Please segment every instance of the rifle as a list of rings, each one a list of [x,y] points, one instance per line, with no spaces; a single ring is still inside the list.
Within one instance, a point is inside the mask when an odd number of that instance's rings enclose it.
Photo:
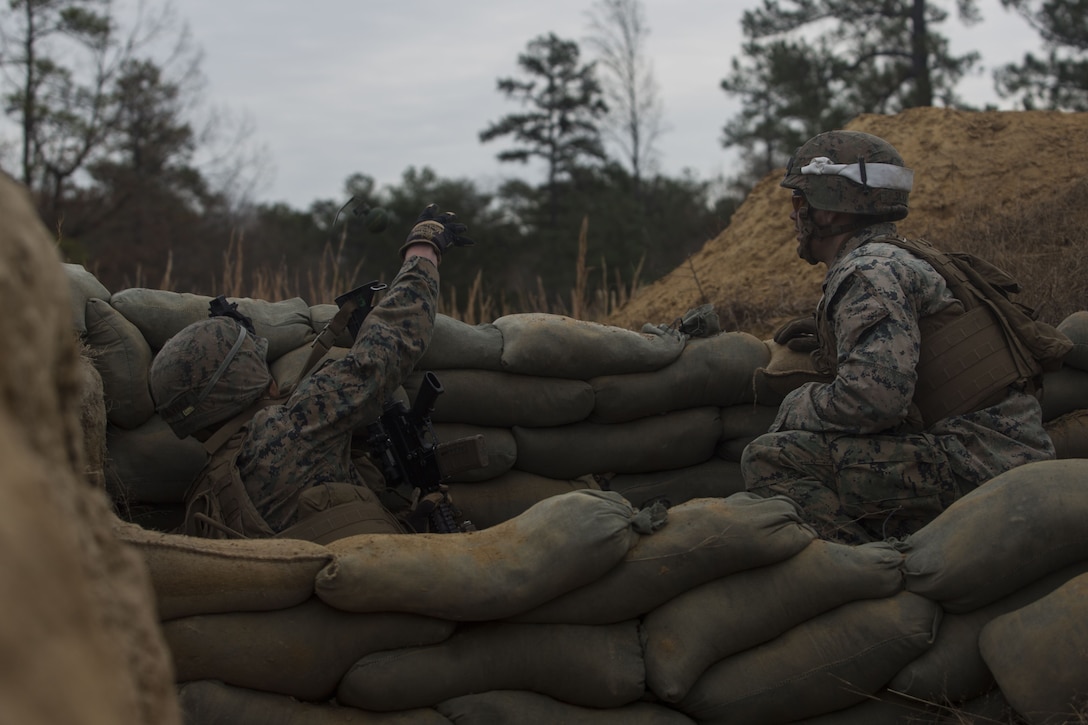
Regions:
[[[442,499],[428,516],[427,530],[438,533],[452,533],[476,530],[470,521],[457,521],[462,516],[445,494],[443,483],[455,474],[487,465],[487,455],[483,448],[483,435],[477,435],[439,444],[430,419],[436,399],[444,390],[435,373],[429,371],[424,374],[421,387],[411,408],[398,400],[388,404],[379,419],[368,426],[366,444],[372,458],[381,470],[389,487],[419,488],[421,499],[429,494],[438,493]]]

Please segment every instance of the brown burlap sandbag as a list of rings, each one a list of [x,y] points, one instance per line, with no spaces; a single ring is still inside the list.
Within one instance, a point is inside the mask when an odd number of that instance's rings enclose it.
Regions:
[[[454,623],[410,614],[392,613],[355,614],[339,611],[314,599],[295,607],[267,612],[241,612],[194,616],[171,620],[163,625],[163,632],[172,653],[178,682],[213,679],[235,685],[315,701],[331,698],[345,672],[364,655],[379,651],[441,642],[453,633]]]
[[[108,490],[119,506],[141,503],[172,504],[184,502],[186,492],[208,459],[202,444],[194,438],[178,439],[169,426],[161,417],[155,415],[136,429],[128,430],[110,427],[106,430],[109,455],[106,472]]]
[[[752,381],[754,401],[759,405],[777,407],[790,392],[808,382],[830,382],[830,376],[817,372],[810,353],[794,351],[785,345],[781,345],[771,340],[765,340],[765,344],[768,349],[769,361],[765,367],[755,370]]]
[[[699,498],[723,498],[746,490],[739,463],[712,458],[706,462],[678,469],[645,473],[628,473],[611,476],[602,487],[620,493],[639,509],[652,502],[659,501],[671,506]]]
[[[906,589],[938,602],[949,612],[962,613],[990,604],[1043,576],[1071,564],[1088,559],[1088,537],[1084,537],[1084,522],[1088,520],[1088,459],[1070,459],[1026,464],[1000,475],[953,503],[933,521],[897,545],[906,553],[903,569]]]
[[[111,515],[104,493],[85,482],[85,437],[80,426],[81,379],[67,283],[54,245],[25,190],[5,175],[0,175],[0,299],[6,313],[0,317],[0,587],[4,612],[0,620],[0,722],[23,725],[174,724],[180,722],[169,657],[156,622],[149,580],[137,557],[110,534]]]
[[[982,657],[993,673],[1003,694],[1018,712],[1034,725],[1080,722],[1088,710],[1088,573],[1072,579],[1049,594],[1026,606],[996,618],[984,627],[978,640]]]
[[[393,713],[379,713],[365,712],[356,708],[324,704],[303,703],[287,695],[274,694],[237,687],[214,681],[199,681],[184,684],[178,688],[178,697],[187,725],[449,725],[451,721],[433,709],[418,709]]]
[[[139,330],[106,302],[91,298],[87,303],[86,320],[87,324],[86,343],[93,352],[92,359],[102,378],[108,406],[108,417],[111,424],[127,429],[138,427],[147,421],[155,411],[148,380],[152,356],[150,348]]]
[[[706,407],[667,413],[626,423],[604,424],[586,422],[554,427],[533,427],[515,426],[513,430],[519,456],[514,468],[557,479],[574,478],[587,474],[604,473],[640,473],[683,468],[705,462],[712,457],[720,435],[719,407]]]
[[[696,586],[729,574],[782,561],[795,555],[811,543],[815,533],[803,523],[795,503],[784,497],[763,498],[747,493],[739,493],[724,499],[695,499],[671,508],[664,528],[640,539],[621,562],[593,582],[516,617],[515,621],[591,624],[618,622],[644,614]]]
[[[521,471],[513,470],[487,481],[449,484],[452,500],[465,518],[471,521],[479,529],[489,528],[520,515],[536,504],[548,498],[578,490],[600,488],[591,477],[569,480],[552,479]]]
[[[343,539],[328,545],[337,558],[316,576],[316,593],[326,602],[345,611],[403,611],[459,621],[482,621],[515,615],[595,579],[618,563],[639,538],[632,528],[633,509],[627,501],[615,493],[585,490],[547,498],[517,517],[482,531],[457,534],[422,534],[407,536],[360,535]]]
[[[659,370],[677,359],[684,347],[684,338],[678,333],[644,333],[549,313],[520,313],[501,317],[493,322],[503,336],[502,364],[505,370],[518,374],[586,380],[599,376]]]
[[[601,376],[588,380],[594,389],[595,403],[591,420],[607,423],[619,423],[670,411],[711,405],[721,407],[752,401],[752,376],[755,369],[766,364],[769,357],[766,345],[756,337],[745,333],[731,332],[689,340],[678,358],[666,367],[651,372]]]
[[[920,657],[903,668],[889,684],[890,688],[914,697],[935,702],[958,702],[981,696],[995,685],[994,677],[985,663],[979,650],[979,637],[984,626],[997,617],[1027,605],[1045,596],[1071,579],[1088,571],[1088,561],[1078,563],[1042,578],[998,601],[965,614],[948,614],[944,615],[935,644]]]
[[[140,288],[131,288],[115,293],[111,298],[110,305],[138,327],[153,351],[159,351],[167,340],[189,324],[209,317],[210,296]],[[251,319],[257,335],[269,340],[267,357],[271,362],[284,354],[305,345],[315,337],[310,321],[309,306],[299,298],[273,302],[248,298],[228,298],[229,302],[238,303],[238,311]]]
[[[478,482],[491,480],[508,472],[513,466],[517,457],[516,441],[510,429],[497,427],[452,423],[434,423],[433,428],[439,442],[446,443],[478,435],[483,435],[483,444],[487,459],[487,464],[479,468],[453,473],[447,480],[451,482]]]
[[[530,690],[568,703],[587,707],[614,708],[632,703],[642,698],[644,674],[637,622],[631,621],[606,626],[542,625],[489,622],[464,626],[445,642],[435,645],[376,653],[362,658],[343,678],[336,697],[339,702],[368,710],[391,711],[432,706],[455,697],[494,690]]]
[[[621,725],[695,725],[692,720],[678,711],[658,704],[643,702],[607,709],[587,708],[562,702],[548,696],[528,691],[497,690],[453,698],[435,705],[435,709],[459,725],[495,725],[501,723],[516,723],[520,725]]]
[[[816,616],[854,600],[890,597],[903,588],[898,568],[903,557],[885,544],[849,546],[817,539],[799,553],[779,563],[721,577],[670,600],[646,616],[643,624],[648,687],[667,702],[679,702],[705,670],[720,660],[770,640]]]
[[[1088,458],[1088,410],[1077,410],[1049,421],[1045,425],[1046,431],[1052,440],[1059,459],[1078,458]]]
[[[701,723],[756,723],[774,725],[833,712],[865,701],[869,695],[880,691],[901,667],[918,656],[933,642],[941,611],[935,603],[906,591],[892,597],[851,602],[793,628],[774,640],[716,663],[699,679],[677,707]]]
[[[1084,371],[1088,371],[1088,311],[1079,311],[1071,314],[1057,326],[1058,330],[1066,335],[1074,344],[1072,351],[1065,358],[1063,364]]]
[[[99,299],[109,302],[111,295],[107,288],[92,274],[85,269],[82,265],[65,263],[62,267],[68,280],[72,314],[72,324],[74,329],[80,336],[87,332],[85,314],[86,303],[90,298]]]
[[[515,425],[544,426],[559,426],[587,419],[594,402],[592,387],[585,381],[478,370],[443,370],[436,374],[444,390],[435,403],[435,408],[431,418],[434,423],[449,422],[508,428]],[[413,401],[420,387],[424,369],[417,367],[417,371],[409,375],[403,385]]]
[[[240,540],[214,540],[148,531],[135,525],[117,522],[116,532],[119,538],[134,547],[147,563],[156,595],[159,617],[163,620],[192,615],[240,611],[262,611],[286,608],[302,603],[311,597],[314,591],[314,578],[333,558],[332,553],[321,545],[306,541],[286,539]]]

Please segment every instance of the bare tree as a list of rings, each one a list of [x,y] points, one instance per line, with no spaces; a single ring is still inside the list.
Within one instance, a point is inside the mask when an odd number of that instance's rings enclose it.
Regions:
[[[664,130],[663,107],[651,62],[646,53],[646,40],[649,33],[641,0],[597,0],[588,14],[592,34],[587,41],[599,56],[598,63],[602,69],[601,84],[610,112],[602,125],[603,134],[620,148],[637,186],[646,172],[652,169],[656,159],[655,144]]]

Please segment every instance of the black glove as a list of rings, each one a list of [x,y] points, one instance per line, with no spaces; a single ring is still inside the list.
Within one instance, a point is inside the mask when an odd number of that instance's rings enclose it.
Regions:
[[[816,319],[812,316],[795,318],[779,328],[773,335],[773,339],[776,343],[785,345],[793,351],[807,353],[818,349],[819,345]]]
[[[470,246],[474,244],[473,240],[463,236],[467,229],[466,225],[457,221],[454,212],[440,212],[437,204],[430,204],[418,217],[415,225],[409,233],[405,243],[399,250],[403,259],[409,246],[419,243],[427,244],[434,248],[439,259],[449,246]]]

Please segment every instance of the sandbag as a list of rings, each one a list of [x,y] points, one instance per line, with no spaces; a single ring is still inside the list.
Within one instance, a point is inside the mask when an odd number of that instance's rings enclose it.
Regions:
[[[160,350],[167,340],[189,324],[208,318],[211,296],[138,288],[130,288],[116,293],[110,299],[111,305],[138,327],[154,352]],[[268,356],[269,362],[311,341],[315,336],[310,323],[309,306],[299,298],[273,302],[248,298],[228,298],[228,302],[236,302],[240,313],[251,318],[257,335],[269,340]]]
[[[604,424],[585,422],[548,428],[519,426],[513,428],[519,456],[514,468],[557,479],[574,478],[587,474],[604,473],[640,473],[683,468],[705,462],[712,456],[720,434],[719,407],[705,407],[667,413],[626,423]]]
[[[1068,413],[1078,410],[1088,409],[1088,371],[1066,366],[1056,371],[1044,374],[1041,404],[1043,421],[1050,421]]]
[[[83,434],[82,439],[84,455],[83,476],[93,489],[106,490],[106,461],[108,456],[106,435],[107,417],[102,378],[82,349],[79,361],[79,423]]]
[[[765,344],[748,333],[730,332],[689,340],[676,360],[656,371],[594,377],[589,381],[593,388],[596,402],[591,417],[596,422],[619,423],[671,411],[712,405],[722,407],[752,401],[752,375],[755,369],[765,364],[770,357]]]
[[[755,370],[753,377],[753,400],[759,405],[777,407],[790,392],[808,382],[829,382],[831,376],[816,372],[811,353],[795,351],[772,340],[765,340],[768,349],[769,361],[766,366]]]
[[[750,404],[727,406],[721,409],[722,431],[722,440],[729,440],[741,438],[750,439],[766,433],[777,416],[778,406],[773,406]]]
[[[529,691],[497,690],[453,698],[437,704],[435,709],[459,725],[495,725],[501,723],[516,723],[520,725],[621,725],[695,725],[692,720],[676,710],[649,702],[640,702],[608,709],[587,708],[562,702],[550,697]]]
[[[941,711],[938,706],[900,696],[886,690],[882,690],[859,704],[824,715],[793,721],[792,725],[919,725],[926,723],[931,725],[937,722]],[[970,725],[965,721],[954,721],[961,725]]]
[[[445,370],[436,374],[445,391],[437,398],[431,418],[434,423],[446,422],[508,428],[515,425],[544,426],[560,426],[587,419],[594,403],[593,392],[590,384],[582,380],[572,380],[478,370]],[[418,366],[405,380],[404,387],[414,401],[425,370]]]
[[[683,468],[645,473],[623,473],[608,477],[604,488],[618,492],[639,509],[655,501],[661,501],[670,507],[693,499],[715,497],[724,498],[746,490],[739,463],[712,458],[706,462]]]
[[[315,598],[295,607],[268,612],[240,612],[190,616],[163,623],[163,634],[172,652],[177,682],[212,679],[234,685],[316,701],[331,698],[345,672],[364,655],[379,651],[441,642],[453,633],[454,623],[416,615],[397,613],[356,614],[337,611]]]
[[[898,544],[906,555],[903,567],[906,589],[941,603],[948,612],[963,613],[985,606],[1047,574],[1068,565],[1088,559],[1088,537],[1083,536],[1084,522],[1088,520],[1088,460],[1074,459],[1030,463],[1003,473],[956,501],[930,523]]]
[[[370,713],[351,707],[300,702],[290,696],[263,692],[237,687],[214,681],[198,681],[184,684],[178,688],[178,696],[185,722],[191,725],[450,725],[450,721],[433,709],[421,709],[392,713]]]
[[[93,353],[91,358],[102,377],[106,400],[108,401],[107,415],[111,424],[127,429],[136,428],[145,422],[156,412],[149,385],[149,371],[152,359],[151,349],[137,327],[102,299],[87,299],[85,341]]]
[[[486,323],[471,325],[438,313],[430,343],[415,368],[421,370],[472,369],[499,371],[503,369],[502,360],[503,340],[502,333],[494,324]]]
[[[644,333],[549,313],[520,313],[501,317],[493,322],[503,336],[502,364],[505,370],[518,374],[566,378],[584,381],[602,375],[644,372],[659,370],[677,359],[684,347],[684,337],[678,333]]]
[[[205,464],[208,456],[202,444],[194,438],[178,439],[169,426],[160,416],[154,415],[146,423],[132,430],[125,430],[111,426],[107,428],[107,442],[109,453],[106,469],[107,489],[120,506],[139,502],[164,504],[184,502],[186,492]]]
[[[1088,311],[1077,311],[1066,317],[1056,328],[1072,340],[1074,344],[1073,348],[1064,360],[1063,365],[1088,372]]]
[[[770,642],[719,661],[700,678],[677,707],[701,723],[754,723],[773,725],[834,712],[862,702],[881,689],[903,665],[919,656],[932,642],[940,619],[940,609],[935,603],[906,591],[892,597],[851,602],[803,623]]]
[[[898,568],[903,556],[884,543],[849,546],[817,539],[795,555],[777,563],[719,578],[678,596],[648,614],[643,623],[648,688],[666,702],[679,702],[705,670],[716,662],[770,640],[819,615],[856,600],[890,597],[902,589]]]
[[[449,484],[450,495],[455,506],[461,511],[463,518],[470,520],[478,529],[489,528],[520,515],[536,504],[548,498],[578,490],[600,488],[590,476],[572,480],[562,480],[552,479],[521,471],[512,470],[493,479],[477,482]]]
[[[99,299],[109,303],[111,295],[107,288],[91,273],[86,270],[83,265],[64,263],[62,267],[68,280],[72,315],[72,324],[76,334],[83,335],[86,331],[85,308],[88,299]]]
[[[1003,694],[1016,710],[1032,724],[1079,722],[1088,707],[1088,579],[1088,573],[1072,579],[1049,594],[1026,606],[995,618],[981,630],[979,648],[983,659],[992,671]]]
[[[494,690],[530,690],[570,704],[588,707],[613,708],[631,704],[643,696],[643,668],[637,622],[632,621],[605,626],[541,625],[487,622],[461,628],[442,644],[368,654],[345,674],[337,693],[337,702],[379,712],[433,706],[456,697]]]
[[[300,375],[308,362],[313,349],[312,344],[307,344],[291,350],[276,358],[269,366],[271,373],[281,392],[293,390],[293,386],[298,382]],[[310,369],[306,371],[308,376],[328,361],[341,359],[349,352],[349,348],[334,346],[324,355],[316,361]]]
[[[434,423],[433,428],[439,442],[444,443],[479,435],[483,435],[483,445],[487,458],[487,466],[456,473],[447,478],[448,482],[475,482],[491,480],[508,472],[513,466],[517,457],[516,443],[513,434],[508,428],[454,423]]]
[[[334,559],[332,553],[323,546],[311,542],[287,539],[235,540],[213,540],[147,531],[135,525],[118,521],[114,530],[118,538],[134,547],[147,564],[155,593],[160,620],[168,620],[189,615],[241,611],[262,611],[286,608],[302,603],[313,595],[314,577]]]
[[[516,617],[515,621],[596,624],[617,622],[644,614],[686,591],[722,576],[788,559],[809,545],[815,535],[812,529],[803,523],[796,503],[784,497],[763,498],[747,493],[739,493],[724,499],[709,498],[692,500],[669,509],[667,523],[651,535],[643,536],[617,565],[590,583]]]
[[[1079,458],[1088,458],[1088,410],[1078,410],[1063,415],[1047,422],[1045,428],[1053,443],[1056,451],[1056,457],[1060,459]]]
[[[517,517],[482,531],[454,534],[421,534],[409,536],[358,535],[328,544],[337,557],[316,576],[316,592],[326,603],[346,611],[403,611],[459,621],[495,620],[522,612],[593,580],[617,564],[639,538],[631,526],[635,510],[619,495],[608,492],[585,490],[547,498]]]
[[[1045,596],[1071,579],[1088,571],[1088,561],[1077,563],[1044,577],[989,605],[964,614],[947,614],[943,616],[937,638],[932,647],[916,660],[905,666],[889,684],[889,688],[917,698],[939,702],[957,702],[976,698],[989,691],[995,684],[994,677],[984,661],[979,650],[979,639],[982,629],[996,617],[1025,606]]]

